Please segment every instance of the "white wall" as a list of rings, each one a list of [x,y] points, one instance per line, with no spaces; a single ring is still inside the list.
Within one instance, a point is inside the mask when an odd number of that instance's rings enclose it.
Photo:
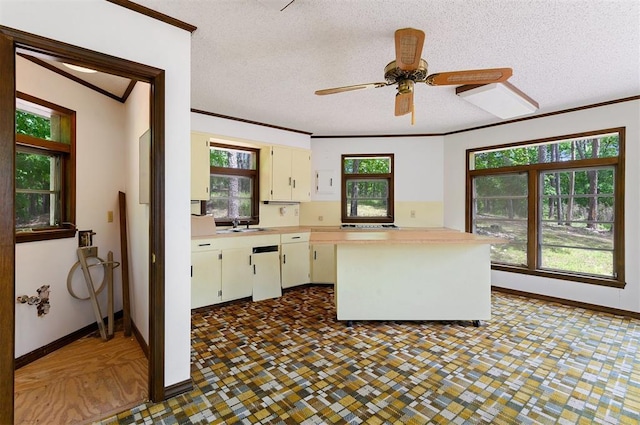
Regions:
[[[395,201],[441,201],[443,197],[443,138],[439,136],[432,137],[366,138],[326,138],[312,139],[311,145],[312,151],[312,169],[317,170],[334,170],[340,178],[341,154],[361,154],[394,153]],[[318,194],[312,191],[312,200],[325,201],[340,200],[340,192],[328,195]]]
[[[306,149],[310,149],[310,135],[263,126],[196,113],[191,113],[191,130],[195,132],[201,132],[224,138],[231,141],[236,141],[269,145],[282,145]]]
[[[149,343],[149,269],[148,265],[149,247],[149,239],[145,237],[140,237],[136,235],[144,235],[149,230],[150,211],[149,204],[139,204],[140,197],[139,178],[141,172],[139,158],[140,153],[139,144],[140,137],[150,128],[150,84],[138,82],[131,93],[125,105],[126,121],[124,155],[127,170],[126,183],[127,224],[128,234],[129,264],[129,277],[131,304],[131,319],[147,343]]]
[[[636,101],[621,103],[493,127],[446,136],[444,153],[445,185],[444,195],[445,211],[445,226],[463,230],[465,221],[465,149],[578,133],[617,127],[626,127],[625,224],[625,241],[626,285],[625,290],[567,281],[496,271],[491,272],[494,286],[503,287],[609,307],[636,312],[640,312],[640,272],[638,259],[640,255],[640,179],[638,163],[640,159],[640,101]]]
[[[315,171],[320,170],[331,170],[339,183],[341,174],[341,154],[394,153],[395,202],[396,224],[402,226],[419,227],[423,226],[432,227],[442,226],[443,220],[442,214],[443,208],[442,204],[444,187],[443,176],[443,136],[431,136],[430,137],[366,138],[320,138],[311,140],[312,158],[312,204],[301,206],[303,213],[302,224],[311,225],[333,225],[340,224],[340,201],[341,191],[338,183],[333,193],[317,193],[315,189]],[[410,217],[409,210],[415,211],[415,218]],[[323,222],[318,221],[318,215],[323,215]]]
[[[165,201],[164,210],[166,223],[165,234],[165,286],[166,302],[165,307],[165,385],[170,385],[188,380],[190,376],[190,304],[189,249],[190,221],[189,217],[190,167],[190,33],[102,0],[69,1],[61,0],[40,1],[32,0],[0,2],[0,25],[6,26],[117,57],[130,60],[165,70],[166,89],[165,128]],[[129,235],[133,238],[148,238],[148,231]]]
[[[93,238],[93,244],[99,248],[99,256],[106,260],[108,251],[113,251],[116,262],[120,259],[119,228],[117,218],[117,192],[124,187],[124,167],[120,159],[123,142],[122,128],[124,123],[123,106],[116,101],[73,82],[17,56],[16,73],[18,90],[76,111],[76,197],[76,223],[79,230],[93,230],[96,234]],[[16,245],[16,294],[36,295],[36,289],[45,284],[50,285],[50,313],[38,318],[35,308],[25,304],[16,306],[16,337],[15,356],[21,356],[96,321],[90,302],[78,300],[72,297],[67,290],[67,275],[77,259],[78,238],[71,238],[37,242],[20,243]],[[73,291],[80,296],[87,296],[81,271],[77,270],[71,280]],[[115,311],[122,309],[120,269],[116,269],[114,273],[115,291]],[[107,315],[106,290],[99,295],[103,315]],[[97,285],[102,281],[103,271],[98,271],[94,276]],[[114,222],[107,223],[107,211],[114,211]]]

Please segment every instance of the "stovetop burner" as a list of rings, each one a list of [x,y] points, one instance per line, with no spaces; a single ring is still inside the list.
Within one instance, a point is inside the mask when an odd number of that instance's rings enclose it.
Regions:
[[[342,224],[341,227],[343,229],[399,229],[399,227],[394,224]]]

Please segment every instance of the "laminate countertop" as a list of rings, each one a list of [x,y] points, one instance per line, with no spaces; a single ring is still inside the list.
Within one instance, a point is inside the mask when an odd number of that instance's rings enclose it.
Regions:
[[[491,244],[508,242],[504,239],[490,237],[444,228],[412,228],[385,230],[322,229],[316,227],[311,229],[310,242],[314,244],[428,244]]]
[[[236,233],[223,230],[219,233],[208,235],[191,236],[193,240],[215,237],[235,237],[310,232],[310,242],[314,244],[379,244],[383,243],[390,244],[488,244],[505,243],[505,239],[488,237],[446,228],[409,228],[387,229],[344,229],[337,226],[290,226],[286,227],[277,227],[263,228],[259,231],[241,232]]]

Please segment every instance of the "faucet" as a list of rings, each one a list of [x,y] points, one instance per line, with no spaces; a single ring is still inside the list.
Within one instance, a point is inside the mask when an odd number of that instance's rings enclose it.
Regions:
[[[237,217],[232,220],[232,225],[234,229],[238,227],[239,223],[239,221],[238,217]]]

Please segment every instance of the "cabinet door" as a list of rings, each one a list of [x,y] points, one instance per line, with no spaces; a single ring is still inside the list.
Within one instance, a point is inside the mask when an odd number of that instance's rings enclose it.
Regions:
[[[192,252],[191,255],[192,273],[191,282],[191,308],[196,308],[217,303],[221,301],[221,268],[219,254],[219,249],[210,251]]]
[[[335,283],[336,270],[335,257],[335,245],[322,244],[320,245],[312,245],[311,256],[312,278],[313,283]]]
[[[311,173],[311,166],[310,151],[304,150],[292,150],[292,163],[291,167],[292,177],[292,200],[297,201],[310,201]]]
[[[222,301],[227,301],[252,296],[252,287],[253,277],[251,259],[251,248],[234,248],[232,249],[222,249],[222,269],[221,273],[222,279]]]
[[[191,137],[191,200],[209,200],[210,171],[209,148],[209,141],[207,136],[195,133]]]
[[[311,282],[310,281],[309,242],[303,242],[299,243],[281,244],[281,278],[282,288],[287,288]]]
[[[266,299],[281,297],[282,293],[280,279],[280,272],[279,251],[261,253],[252,255],[253,263],[253,301],[258,301]]]
[[[292,152],[290,148],[284,147],[272,146],[272,191],[271,200],[282,200],[286,201],[291,199],[292,179],[291,174]]]

